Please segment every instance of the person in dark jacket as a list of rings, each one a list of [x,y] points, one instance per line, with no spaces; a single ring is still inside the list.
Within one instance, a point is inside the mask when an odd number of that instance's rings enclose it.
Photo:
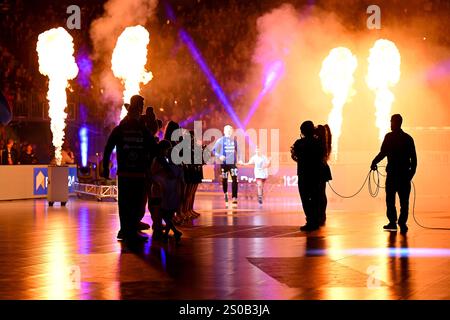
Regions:
[[[316,136],[320,143],[321,149],[321,166],[319,188],[319,226],[324,226],[326,222],[327,194],[326,196],[326,185],[328,181],[332,180],[331,170],[328,164],[329,159],[331,151],[331,140],[332,138],[330,129],[328,125],[318,125],[316,129]]]
[[[409,207],[409,199],[411,188],[411,181],[416,172],[417,164],[417,159],[415,146],[413,138],[401,129],[403,119],[400,114],[394,114],[391,118],[391,128],[392,132],[386,134],[382,144],[380,152],[373,160],[371,166],[371,170],[377,170],[377,164],[387,156],[387,165],[386,170],[387,174],[386,181],[386,196],[387,216],[389,223],[383,227],[387,231],[396,231],[398,224],[402,233],[406,233],[408,230],[407,224]],[[395,202],[395,196],[397,192],[400,200],[400,215],[397,221],[397,212]]]
[[[155,150],[155,152],[151,152],[148,159],[149,163],[146,179],[147,203],[148,209],[150,213],[152,221],[152,231],[153,229],[152,239],[159,239],[162,235],[162,218],[158,215],[157,210],[154,210],[154,204],[152,203],[151,192],[152,184],[151,165],[153,158],[157,156],[157,151]],[[156,150],[158,139],[156,136],[158,129],[158,125],[154,111],[153,107],[147,107],[145,114],[140,117],[142,122],[145,126],[149,132],[150,138],[154,140],[154,146]],[[145,215],[145,210],[141,215],[139,226],[140,230],[150,229],[150,225],[142,221]]]
[[[27,144],[24,149],[24,150],[21,154],[19,160],[19,164],[24,165],[34,164],[38,163],[38,161],[33,151],[33,147],[31,144]]]
[[[183,189],[183,169],[179,166],[174,164],[169,160],[170,156],[170,151],[172,146],[169,140],[163,140],[158,143],[159,151],[159,155],[152,160],[151,170],[153,183],[152,184],[152,198],[159,199],[158,210],[158,215],[162,217],[166,224],[164,230],[163,240],[168,241],[169,232],[172,230],[176,241],[179,242],[181,238],[182,234],[175,226],[173,222],[174,215],[181,205]]]
[[[2,159],[2,165],[13,165],[17,164],[18,160],[18,155],[17,151],[14,147],[14,140],[12,139],[8,139],[6,146],[1,152],[2,152],[1,161]]]
[[[118,200],[120,223],[120,229],[117,238],[127,241],[146,241],[147,237],[143,234],[139,232],[139,223],[143,212],[145,212],[146,196],[146,174],[148,171],[150,153],[156,149],[156,141],[152,139],[148,130],[140,119],[140,116],[143,110],[143,103],[144,99],[140,96],[136,95],[131,98],[128,113],[118,126],[114,128],[108,139],[104,152],[103,165],[103,177],[109,179],[109,165],[111,153],[116,146],[117,153],[118,174]]]
[[[306,218],[306,224],[299,229],[302,231],[311,231],[319,229],[319,200],[320,194],[319,190],[321,169],[322,159],[321,154],[321,146],[319,141],[314,134],[315,129],[312,121],[304,121],[300,128],[302,136],[300,139],[296,140],[294,144],[291,148],[291,155],[293,160],[297,162],[298,186],[303,208]]]

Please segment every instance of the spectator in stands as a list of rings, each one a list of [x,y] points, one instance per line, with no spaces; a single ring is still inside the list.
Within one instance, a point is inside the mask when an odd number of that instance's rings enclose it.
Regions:
[[[8,139],[5,149],[2,150],[1,155],[1,164],[4,165],[13,165],[17,164],[18,160],[18,155],[17,151],[14,147],[14,140],[12,139]]]
[[[39,163],[36,157],[34,152],[33,147],[31,144],[26,144],[24,150],[25,148],[25,151],[21,153],[19,160],[19,164],[26,165]]]
[[[67,164],[74,164],[75,162],[75,156],[73,152],[68,144],[64,144],[62,150],[62,161],[61,163],[62,165]]]

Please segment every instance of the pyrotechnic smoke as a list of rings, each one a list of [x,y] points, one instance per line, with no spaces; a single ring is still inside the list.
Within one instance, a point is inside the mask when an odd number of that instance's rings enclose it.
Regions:
[[[145,25],[153,16],[159,0],[110,0],[104,6],[105,12],[103,16],[93,22],[90,30],[90,34],[94,47],[94,58],[97,69],[96,72],[103,90],[102,97],[103,101],[111,105],[110,116],[110,121],[115,123],[117,121],[116,108],[123,103],[122,98],[123,88],[117,78],[115,78],[111,70],[112,53],[117,41],[117,39],[126,27],[138,25]]]
[[[357,67],[357,59],[348,48],[340,47],[331,50],[328,56],[324,59],[321,70],[319,75],[322,83],[323,91],[333,96],[332,103],[333,107],[328,117],[328,123],[333,134],[332,147],[334,158],[337,159],[339,138],[341,134],[341,130],[343,119],[343,107],[350,97],[355,93],[353,87],[354,79],[353,75]]]
[[[132,96],[140,93],[140,84],[146,84],[153,78],[152,73],[145,70],[145,66],[147,62],[147,46],[150,40],[148,31],[144,27],[140,26],[127,27],[122,33],[117,40],[117,43],[114,49],[112,57],[112,71],[116,77],[122,80],[124,86],[123,99],[123,103],[129,103]],[[122,119],[126,116],[127,111],[123,105],[120,119]]]
[[[36,49],[39,57],[39,70],[41,74],[49,77],[49,87],[47,97],[49,104],[49,116],[51,120],[50,124],[53,137],[52,141],[55,148],[55,157],[57,165],[61,165],[62,156],[61,151],[64,139],[65,120],[67,116],[65,109],[67,106],[67,100],[66,89],[68,86],[68,80],[74,79],[78,73],[78,67],[75,61],[73,39],[69,33],[63,28],[59,27],[47,31],[39,35]]]
[[[382,141],[385,135],[389,130],[390,123],[391,107],[395,99],[394,95],[389,88],[397,84],[400,78],[400,67],[401,59],[400,54],[395,44],[388,40],[381,39],[376,41],[374,45],[370,50],[370,55],[368,59],[369,65],[368,64],[367,84],[370,89],[374,91],[376,95],[375,99],[376,115],[376,125],[379,129],[379,140]]]
[[[263,15],[257,19],[257,29],[258,35],[253,57],[255,68],[250,82],[255,83],[255,97],[259,94],[261,80],[276,60],[283,63],[283,76],[278,79],[276,84],[266,95],[249,123],[250,126],[269,128],[280,128],[280,123],[284,124],[280,133],[283,150],[288,149],[294,138],[299,136],[299,124],[305,120],[312,120],[316,124],[320,123],[325,124],[327,120],[326,116],[329,112],[329,99],[323,93],[318,75],[323,59],[330,51],[334,47],[348,43],[346,32],[333,14],[326,13],[316,8],[304,8],[299,10],[290,4],[285,4]],[[247,103],[252,106],[254,98]]]

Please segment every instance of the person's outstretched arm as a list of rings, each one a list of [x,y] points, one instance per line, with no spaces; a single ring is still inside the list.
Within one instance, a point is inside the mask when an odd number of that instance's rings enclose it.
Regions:
[[[236,158],[237,164],[242,165],[244,164],[244,155],[243,155],[241,146],[238,143],[236,137],[234,139],[236,146]]]
[[[223,155],[223,138],[219,138],[215,143],[213,149],[213,151],[215,158],[221,160],[219,161],[223,161],[225,158]]]
[[[107,142],[105,146],[103,160],[103,176],[105,179],[109,179],[109,169],[110,157],[112,153],[112,152],[116,146],[118,141],[118,131],[117,127],[113,129],[113,130],[109,137]]]
[[[254,160],[255,156],[252,156],[249,160],[248,162],[242,163],[242,165],[246,166],[254,164],[255,162]]]

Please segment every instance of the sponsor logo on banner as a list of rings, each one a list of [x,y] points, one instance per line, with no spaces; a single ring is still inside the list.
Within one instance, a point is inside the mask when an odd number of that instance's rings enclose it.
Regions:
[[[33,175],[33,195],[47,195],[48,185],[48,168],[46,167],[34,168]],[[77,172],[77,168],[69,168],[68,177],[68,183],[69,193],[74,193],[74,183],[76,180]]]

